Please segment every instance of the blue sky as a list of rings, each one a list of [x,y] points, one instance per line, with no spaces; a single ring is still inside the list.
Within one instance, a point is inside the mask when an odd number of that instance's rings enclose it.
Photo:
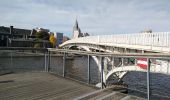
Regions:
[[[62,32],[71,37],[73,25],[74,27],[76,16],[77,18],[82,32],[87,32],[92,35],[102,35],[120,33],[136,33],[141,31],[145,29],[151,29],[154,31],[170,31],[170,0],[0,0],[0,26],[8,26],[12,25],[18,28],[26,28],[30,29],[38,27],[43,27],[55,32]]]

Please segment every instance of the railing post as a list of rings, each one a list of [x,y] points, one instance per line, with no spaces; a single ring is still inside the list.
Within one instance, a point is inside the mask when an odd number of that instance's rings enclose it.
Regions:
[[[167,47],[169,47],[169,36],[167,32]]]
[[[121,58],[122,63],[121,66],[124,66],[124,58]]]
[[[90,55],[88,55],[88,84],[90,84]]]
[[[169,74],[169,66],[170,68],[169,64],[170,60],[168,58],[167,65],[167,74]]]
[[[151,59],[147,58],[147,64],[148,62],[147,71],[147,100],[150,100],[150,60]]]
[[[48,65],[47,72],[49,72],[50,68],[51,59],[50,56],[51,58],[50,54],[51,56],[50,51],[48,51]]]
[[[43,70],[47,71],[47,56],[45,51],[44,56],[44,67],[45,69]]]
[[[13,64],[13,53],[11,49],[10,61],[10,64],[11,70],[12,72]]]
[[[144,50],[142,50],[142,55],[144,52]]]
[[[101,76],[100,74],[101,78],[101,89],[103,89],[103,65],[104,67],[103,61],[103,57],[100,57],[100,61],[101,69]]]
[[[135,66],[137,66],[137,59],[136,57],[134,62]]]
[[[63,77],[65,77],[65,65],[66,57],[66,53],[64,51],[63,60]]]
[[[112,68],[114,68],[114,57],[112,57]]]

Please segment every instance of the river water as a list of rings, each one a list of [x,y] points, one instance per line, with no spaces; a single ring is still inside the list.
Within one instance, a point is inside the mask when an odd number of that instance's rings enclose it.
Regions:
[[[151,95],[151,100],[170,100],[170,98],[164,96],[170,96],[170,76],[161,74],[150,74],[150,79],[151,77],[150,83],[151,91],[152,97]],[[126,76],[123,79],[123,80],[127,85],[128,83],[128,94],[134,95],[146,98],[147,96],[146,91],[147,93],[147,84],[146,80],[147,74],[144,72],[128,72]],[[87,82],[87,70],[88,72],[87,65],[87,56],[76,56],[78,57],[74,57],[74,59],[67,59],[66,62],[66,70],[67,68],[66,75],[68,77],[74,78],[76,79],[85,82]],[[90,82],[95,85],[96,84],[100,82],[100,73],[97,66],[96,62],[92,59],[90,61],[90,72],[91,78],[90,76],[91,81]],[[56,57],[52,58],[52,62],[51,71],[60,74],[62,74],[62,57],[54,58]],[[61,64],[58,64],[59,62]],[[57,61],[58,63],[56,63]]]
[[[0,75],[4,70],[7,71],[17,72],[30,71],[35,71],[35,70],[39,71],[43,71],[44,69],[44,56],[21,56],[17,57],[12,57],[14,58],[8,57],[0,57]],[[77,56],[73,58],[67,58],[66,61],[66,77],[70,77],[84,82],[87,82],[87,56]],[[127,85],[128,83],[128,94],[134,95],[146,98],[147,94],[143,92],[146,92],[147,87],[146,78],[146,73],[142,72],[128,72],[126,76],[123,79],[123,80]],[[170,100],[169,98],[162,97],[159,95],[170,96],[170,76],[165,75],[161,74],[151,74],[151,94],[155,94],[151,96],[151,99],[154,100]],[[63,67],[62,69],[63,61],[63,57],[61,56],[52,56],[51,58],[50,71],[59,75],[62,75],[62,73]],[[92,59],[90,61],[90,76],[90,83],[94,85],[100,82],[100,73],[97,66],[96,62]],[[157,95],[157,96],[154,95],[158,94]]]

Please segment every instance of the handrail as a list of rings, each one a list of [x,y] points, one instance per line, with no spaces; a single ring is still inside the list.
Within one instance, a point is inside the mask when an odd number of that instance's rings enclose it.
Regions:
[[[43,51],[47,51],[47,48],[39,48],[25,47],[0,47],[0,50],[34,50]]]
[[[170,32],[156,32],[152,33],[146,33],[130,34],[122,34],[106,35],[92,36],[82,37],[66,41],[66,42],[61,45],[62,46],[63,46],[70,43],[90,43],[94,44],[97,43],[95,44],[103,43],[108,44],[106,43],[122,44],[134,45],[151,46],[166,47],[170,47],[169,42],[170,36]]]
[[[170,53],[120,53],[106,52],[108,53],[101,52],[97,52],[85,51],[75,50],[61,49],[48,48],[48,51],[53,52],[55,52],[68,53],[75,54],[88,55],[95,56],[110,57],[110,56],[121,57],[131,57],[135,58],[142,57],[146,58],[144,57],[151,58],[158,58],[165,59],[163,58],[170,59]]]

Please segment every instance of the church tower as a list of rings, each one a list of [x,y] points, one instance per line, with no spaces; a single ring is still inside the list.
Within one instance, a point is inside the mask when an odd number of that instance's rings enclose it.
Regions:
[[[76,18],[76,22],[73,28],[73,39],[80,37],[82,37],[80,28],[79,28],[77,19]]]

